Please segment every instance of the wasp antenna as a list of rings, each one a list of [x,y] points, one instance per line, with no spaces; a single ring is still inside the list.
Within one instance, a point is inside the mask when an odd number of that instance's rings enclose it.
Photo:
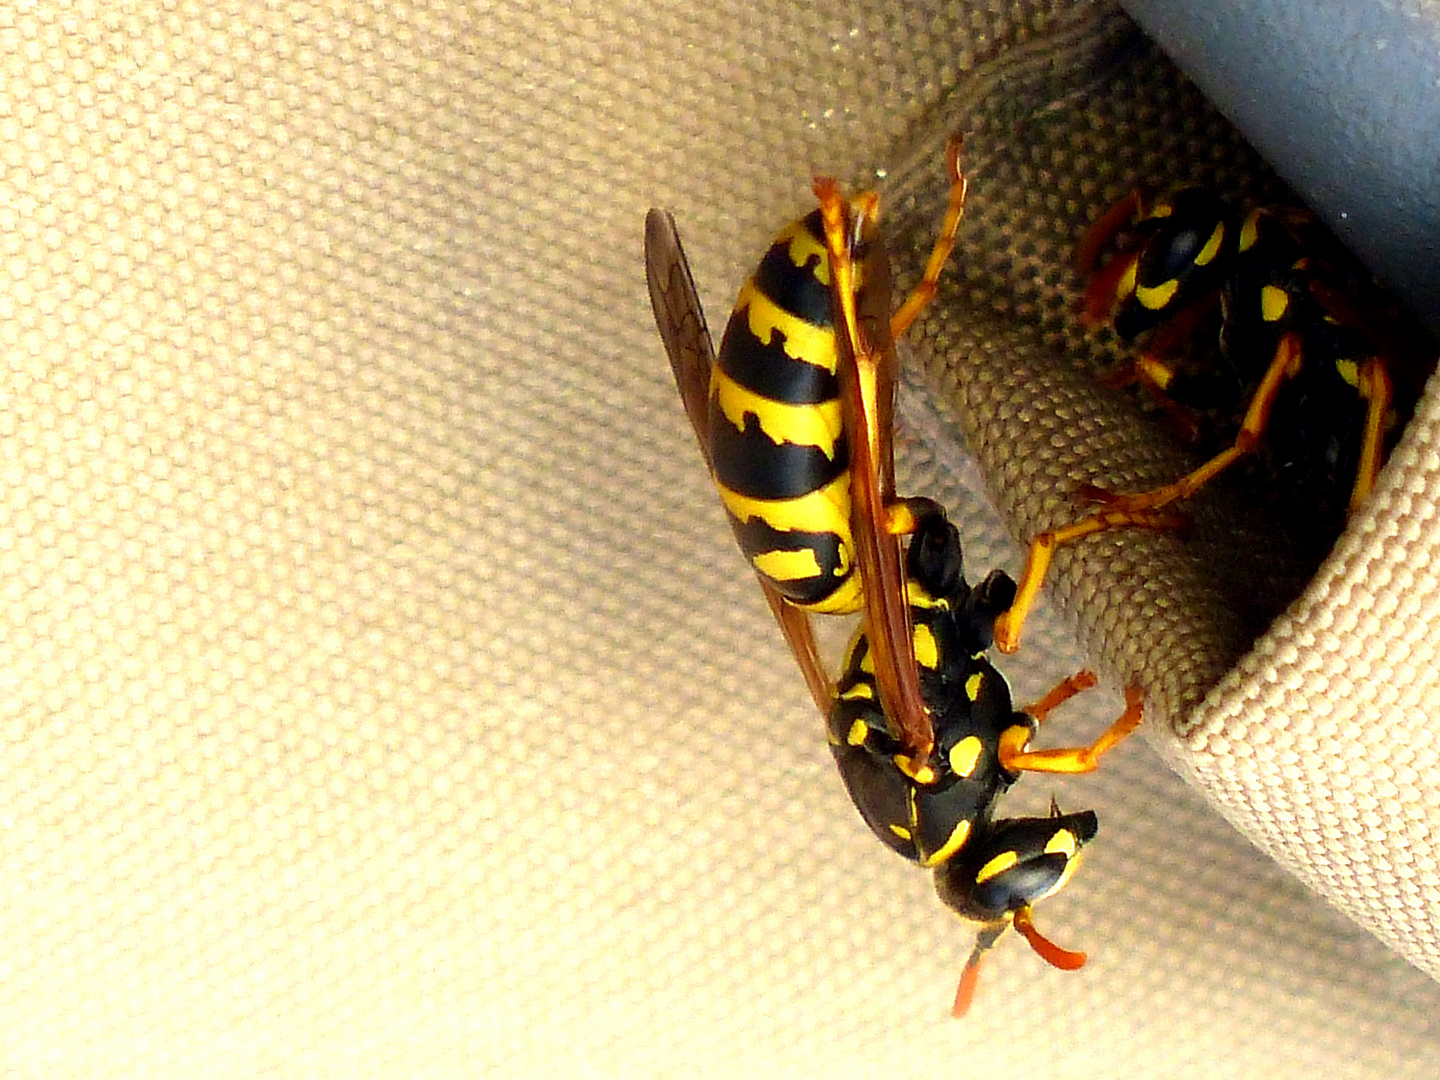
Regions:
[[[1025,938],[1037,955],[1056,968],[1068,971],[1078,970],[1087,961],[1087,955],[1083,952],[1066,950],[1048,939],[1035,927],[1030,907],[1026,906],[1018,910],[1013,917],[1014,928]]]
[[[977,936],[976,942],[966,963],[958,985],[951,1012],[952,1017],[956,1019],[964,1018],[973,1002],[977,984],[980,964],[985,954],[992,948],[1008,926],[1004,921],[982,927]]]

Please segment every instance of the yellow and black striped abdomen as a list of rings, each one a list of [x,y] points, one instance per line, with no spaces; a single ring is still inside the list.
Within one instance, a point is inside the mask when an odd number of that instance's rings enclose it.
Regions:
[[[786,228],[768,250],[755,274],[745,283],[721,342],[711,380],[709,407],[709,449],[717,484],[740,546],[759,574],[791,602],[812,611],[828,613],[856,610],[860,602],[859,574],[854,573],[848,455],[837,377],[837,352],[831,311],[830,266],[818,210]]]

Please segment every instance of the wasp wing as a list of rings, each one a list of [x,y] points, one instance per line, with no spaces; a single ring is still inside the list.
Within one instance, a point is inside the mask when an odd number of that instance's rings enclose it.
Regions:
[[[708,443],[709,390],[715,352],[684,251],[672,215],[660,209],[651,209],[646,217],[645,248],[647,278],[654,316],[683,402],[708,468],[713,472]],[[828,716],[834,697],[833,683],[824,669],[809,614],[793,605],[763,579],[756,578],[798,664],[820,713]]]
[[[922,762],[933,748],[933,727],[921,695],[900,545],[896,532],[890,526],[890,508],[896,505],[891,437],[896,356],[889,331],[890,284],[887,253],[873,224],[877,206],[874,196],[859,197],[848,205],[832,181],[819,178],[815,189],[822,206],[831,266],[832,301],[844,422],[849,433],[853,536],[857,566],[863,586],[865,621],[882,705],[901,742]],[[864,287],[857,299],[855,255],[864,230],[867,251],[861,272]]]

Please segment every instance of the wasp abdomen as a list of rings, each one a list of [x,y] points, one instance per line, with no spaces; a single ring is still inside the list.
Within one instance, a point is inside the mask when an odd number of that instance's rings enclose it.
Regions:
[[[708,445],[718,486],[740,546],[759,574],[789,600],[812,611],[831,612],[854,610],[861,599],[858,578],[853,572],[850,524],[851,498],[831,304],[829,263],[819,211],[789,225],[769,248],[755,274],[744,285],[721,342],[711,380]]]

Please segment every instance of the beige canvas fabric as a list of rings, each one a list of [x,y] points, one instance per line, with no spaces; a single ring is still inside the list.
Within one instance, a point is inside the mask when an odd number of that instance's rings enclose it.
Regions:
[[[646,208],[674,211],[715,329],[768,236],[808,206],[812,171],[889,184],[887,215],[902,280],[932,232],[941,132],[963,125],[975,184],[949,291],[912,341],[898,413],[901,486],[941,498],[964,526],[970,572],[1021,565],[1011,534],[1066,515],[1074,479],[1166,476],[1177,455],[1091,378],[1103,344],[1069,327],[1073,231],[1150,162],[1264,194],[1268,182],[1199,99],[1106,9],[1089,5],[902,4],[226,5],[31,6],[0,15],[0,340],[0,669],[5,747],[0,759],[0,1071],[17,1077],[320,1076],[870,1077],[923,1072],[1081,1077],[1430,1077],[1440,1044],[1436,944],[1433,570],[1437,410],[1427,399],[1371,502],[1294,607],[1306,571],[1255,565],[1268,531],[1216,497],[1199,505],[1191,541],[1124,534],[1059,561],[1055,596],[1006,670],[1025,701],[1083,663],[1077,628],[1109,681],[1055,717],[1055,739],[1086,739],[1116,713],[1123,679],[1147,683],[1152,721],[1093,777],[1018,784],[1006,811],[1095,807],[1102,832],[1072,885],[1037,914],[1046,933],[1092,958],[1076,975],[1050,970],[1013,939],[995,951],[964,1023],[945,1016],[971,937],[936,901],[926,876],[876,845],[843,794],[817,717],[710,491],[652,326],[639,247]]]

